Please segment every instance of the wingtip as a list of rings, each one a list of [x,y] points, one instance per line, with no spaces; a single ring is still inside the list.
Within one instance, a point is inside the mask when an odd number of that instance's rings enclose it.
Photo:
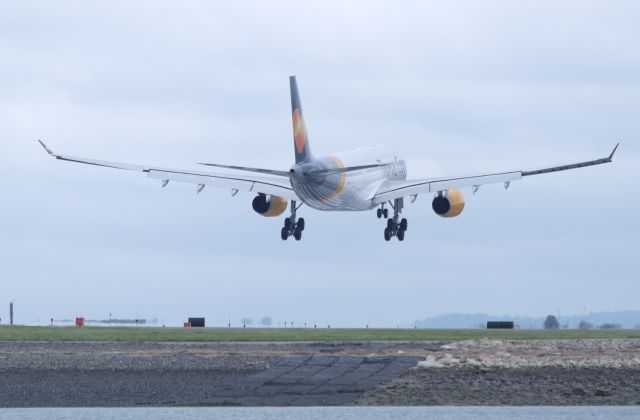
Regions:
[[[611,161],[620,143],[618,142],[612,151],[608,159],[610,160],[608,161]]]
[[[52,150],[48,148],[44,142],[39,139],[37,140],[44,149],[48,154],[53,156],[55,154],[51,151]]]

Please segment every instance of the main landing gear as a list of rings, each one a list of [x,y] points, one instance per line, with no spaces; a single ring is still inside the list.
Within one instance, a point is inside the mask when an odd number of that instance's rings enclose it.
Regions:
[[[304,218],[296,219],[296,210],[300,207],[296,205],[296,201],[292,199],[290,209],[291,207],[291,213],[290,217],[285,218],[284,222],[284,226],[281,230],[281,239],[286,241],[292,235],[297,241],[301,240],[302,232],[305,227],[305,222]]]
[[[400,221],[400,214],[403,207],[403,198],[398,198],[400,199],[395,199],[393,204],[390,203],[394,211],[393,218],[387,220],[387,226],[384,231],[384,237],[385,241],[390,241],[391,238],[395,236],[399,241],[403,241],[408,227],[408,223],[406,218],[402,218]],[[382,209],[378,209],[378,213],[380,213]],[[385,212],[387,209],[384,209]]]

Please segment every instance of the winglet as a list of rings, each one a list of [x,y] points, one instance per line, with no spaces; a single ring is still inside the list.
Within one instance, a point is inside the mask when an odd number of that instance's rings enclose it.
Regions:
[[[611,153],[608,159],[610,161],[611,161],[619,145],[619,142],[618,142]]]
[[[38,140],[38,141],[48,154],[52,156],[55,156],[53,152],[39,139]]]

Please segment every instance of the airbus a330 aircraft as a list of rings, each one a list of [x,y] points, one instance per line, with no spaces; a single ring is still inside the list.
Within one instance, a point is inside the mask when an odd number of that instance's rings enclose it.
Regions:
[[[471,186],[474,194],[482,184],[503,183],[507,189],[511,182],[528,176],[561,171],[611,162],[618,144],[608,157],[594,160],[540,169],[499,172],[469,176],[456,176],[440,178],[406,180],[407,168],[404,160],[388,146],[373,146],[316,158],[311,151],[295,76],[290,76],[295,164],[288,170],[277,170],[206,163],[200,164],[236,171],[226,173],[173,169],[98,160],[55,154],[40,140],[41,144],[49,154],[60,160],[141,172],[150,178],[161,180],[163,188],[171,181],[197,184],[196,193],[202,192],[206,185],[230,189],[234,196],[239,190],[256,194],[252,202],[253,210],[262,216],[271,217],[279,216],[285,212],[290,202],[290,215],[284,219],[284,225],[281,230],[281,239],[286,240],[291,236],[300,241],[305,225],[304,218],[297,218],[296,212],[302,204],[323,211],[363,211],[377,209],[377,217],[387,219],[383,237],[387,241],[394,237],[403,242],[408,226],[406,218],[400,218],[404,205],[404,198],[409,198],[413,203],[419,194],[434,194],[432,208],[437,215],[447,218],[460,215],[466,203],[459,188]],[[389,208],[394,212],[389,219]]]

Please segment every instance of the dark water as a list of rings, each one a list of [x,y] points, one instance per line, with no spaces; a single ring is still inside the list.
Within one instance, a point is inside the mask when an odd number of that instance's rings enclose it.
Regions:
[[[52,408],[6,409],[0,410],[0,419],[90,419],[94,420],[117,419],[217,419],[242,420],[265,419],[308,419],[313,420],[342,419],[374,419],[385,420],[389,419],[472,420],[478,419],[487,420],[531,420],[546,419],[551,420],[640,419],[640,407],[310,407],[308,408]]]

